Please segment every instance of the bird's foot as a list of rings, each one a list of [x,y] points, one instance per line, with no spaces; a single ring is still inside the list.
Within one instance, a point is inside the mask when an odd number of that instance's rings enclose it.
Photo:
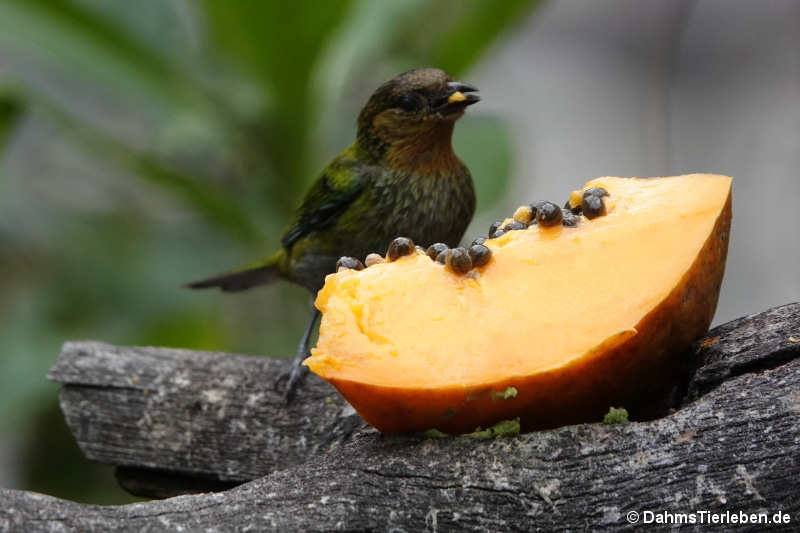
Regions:
[[[279,378],[276,383],[276,389],[280,389],[281,384],[285,381],[284,398],[287,405],[291,403],[309,371],[308,367],[302,366],[302,362],[310,355],[309,344],[310,338],[316,322],[320,315],[319,311],[312,306],[312,311],[309,320],[294,357],[290,371]]]
[[[287,405],[293,401],[299,389],[303,384],[308,373],[309,369],[300,363],[309,355],[305,353],[298,353],[293,360],[291,368],[288,372],[280,376],[276,383],[276,389],[282,390],[285,401]]]

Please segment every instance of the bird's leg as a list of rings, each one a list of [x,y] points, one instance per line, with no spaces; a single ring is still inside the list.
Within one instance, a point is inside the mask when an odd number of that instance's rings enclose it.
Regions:
[[[312,311],[307,325],[300,342],[293,360],[291,369],[289,373],[284,394],[285,399],[287,403],[291,402],[295,396],[297,389],[302,383],[308,372],[308,367],[302,366],[301,363],[309,354],[309,343],[312,332],[321,313],[313,305],[312,300]]]

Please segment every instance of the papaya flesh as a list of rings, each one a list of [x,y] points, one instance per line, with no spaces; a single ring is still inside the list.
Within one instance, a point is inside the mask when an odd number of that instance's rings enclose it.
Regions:
[[[707,331],[714,313],[724,271],[731,217],[731,178],[719,175],[697,174],[662,178],[597,178],[582,188],[601,187],[607,191],[604,215],[590,220],[582,218],[576,227],[532,225],[484,242],[492,253],[489,263],[462,276],[417,251],[391,262],[379,263],[360,271],[344,269],[328,276],[315,304],[323,314],[318,343],[304,363],[339,390],[365,421],[385,433],[436,429],[456,434],[519,417],[523,431],[600,420],[611,406],[627,408],[633,418],[646,416],[675,387],[688,363],[688,345]]]

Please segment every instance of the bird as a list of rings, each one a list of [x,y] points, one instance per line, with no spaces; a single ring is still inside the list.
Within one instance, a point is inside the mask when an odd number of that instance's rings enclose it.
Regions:
[[[418,68],[398,75],[377,87],[358,115],[356,137],[352,144],[328,163],[305,195],[281,237],[279,249],[268,257],[238,269],[186,284],[191,289],[217,288],[226,292],[240,291],[282,279],[309,289],[312,297],[311,313],[286,379],[285,398],[290,403],[308,370],[301,362],[309,355],[309,342],[320,313],[313,305],[313,298],[324,284],[326,275],[334,272],[341,256],[362,257],[371,252],[384,254],[391,239],[403,236],[424,247],[440,241],[453,248],[458,245],[474,213],[476,202],[473,180],[468,168],[454,153],[451,141],[455,123],[464,113],[466,108],[481,100],[474,85],[453,80],[444,70],[436,68]]]

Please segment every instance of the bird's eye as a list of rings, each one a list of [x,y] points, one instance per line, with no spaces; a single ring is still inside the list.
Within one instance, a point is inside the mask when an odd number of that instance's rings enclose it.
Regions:
[[[395,102],[395,106],[408,112],[413,112],[419,110],[422,106],[422,99],[414,94],[403,94],[398,97]]]

